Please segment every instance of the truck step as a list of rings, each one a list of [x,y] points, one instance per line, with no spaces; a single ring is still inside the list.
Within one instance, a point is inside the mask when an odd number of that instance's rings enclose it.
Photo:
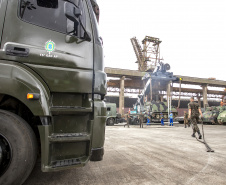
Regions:
[[[93,107],[77,107],[79,106],[73,107],[57,106],[53,106],[55,107],[51,107],[51,109],[50,109],[53,115],[60,115],[65,114],[63,115],[78,114],[84,114],[89,113],[93,111],[92,108]]]
[[[51,167],[53,168],[62,167],[76,165],[82,164],[81,163],[80,159],[76,158],[72,159],[68,159],[62,160],[52,161],[51,163]]]
[[[86,141],[90,141],[90,137],[91,138],[90,134],[84,133],[65,133],[63,134],[53,134],[50,136],[49,137],[49,141],[52,142],[75,142]]]

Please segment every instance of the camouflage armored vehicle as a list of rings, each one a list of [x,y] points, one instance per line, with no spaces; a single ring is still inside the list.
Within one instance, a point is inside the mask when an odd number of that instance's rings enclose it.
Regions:
[[[211,107],[207,107],[205,111],[203,113],[203,122],[206,123],[214,124],[218,124],[218,122],[217,118],[219,114],[220,110],[220,106],[213,106]]]
[[[122,114],[117,113],[116,106],[116,104],[114,103],[106,103],[107,110],[107,114],[106,125],[113,126],[115,124],[122,123],[124,120],[121,115]]]
[[[168,121],[169,117],[168,119],[168,109],[167,102],[153,101],[151,102],[145,102],[144,105],[144,110],[150,117],[152,122],[160,122],[161,120],[160,115],[162,112],[164,119],[164,121]],[[178,114],[178,113],[175,107],[172,106],[171,111],[173,114],[174,119]]]
[[[135,111],[130,111],[131,124],[134,125],[138,125],[139,123],[139,114],[138,110],[133,110]]]
[[[26,180],[34,166],[37,156],[41,156],[41,168],[43,172],[52,172],[86,165],[89,160],[97,161],[102,160],[104,148],[106,112],[106,107],[103,99],[106,93],[106,75],[103,70],[103,56],[102,41],[98,33],[99,8],[95,0],[75,0],[71,1],[57,0],[0,0],[0,7],[0,185],[13,184],[20,185]]]
[[[226,123],[226,106],[222,106],[220,109],[220,112],[217,118],[219,124],[223,124]]]

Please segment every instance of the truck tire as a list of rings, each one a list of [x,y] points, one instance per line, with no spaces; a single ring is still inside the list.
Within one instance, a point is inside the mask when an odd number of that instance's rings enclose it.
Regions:
[[[30,126],[23,119],[16,115],[8,111],[0,110],[0,185],[21,185],[27,178],[30,174],[33,168],[36,161],[37,155],[37,141],[34,133]]]
[[[135,118],[133,121],[133,125],[139,125],[140,123],[139,124],[139,119]]]
[[[114,125],[114,119],[112,118],[108,118],[107,121],[107,125],[112,126]]]

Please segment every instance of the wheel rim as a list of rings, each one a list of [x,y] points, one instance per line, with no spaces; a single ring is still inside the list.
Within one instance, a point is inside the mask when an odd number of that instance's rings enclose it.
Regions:
[[[0,176],[2,176],[8,168],[11,162],[12,156],[12,149],[9,142],[8,141],[4,136],[0,134]]]
[[[114,124],[113,119],[110,119],[109,121],[110,125]]]
[[[110,117],[107,121],[107,125],[112,125],[113,123],[112,117],[111,119]]]

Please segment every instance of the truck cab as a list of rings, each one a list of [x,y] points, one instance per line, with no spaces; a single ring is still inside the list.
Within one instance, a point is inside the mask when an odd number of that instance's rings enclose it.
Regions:
[[[0,184],[6,183],[11,184],[22,184],[31,172],[35,163],[37,155],[41,154],[41,168],[43,172],[51,172],[83,166],[90,160],[97,161],[103,160],[104,148],[106,112],[106,106],[103,100],[106,93],[106,75],[103,69],[103,53],[102,40],[99,35],[98,29],[99,9],[95,0],[14,0],[1,0],[0,5],[0,126]],[[28,161],[23,163],[20,161]]]

